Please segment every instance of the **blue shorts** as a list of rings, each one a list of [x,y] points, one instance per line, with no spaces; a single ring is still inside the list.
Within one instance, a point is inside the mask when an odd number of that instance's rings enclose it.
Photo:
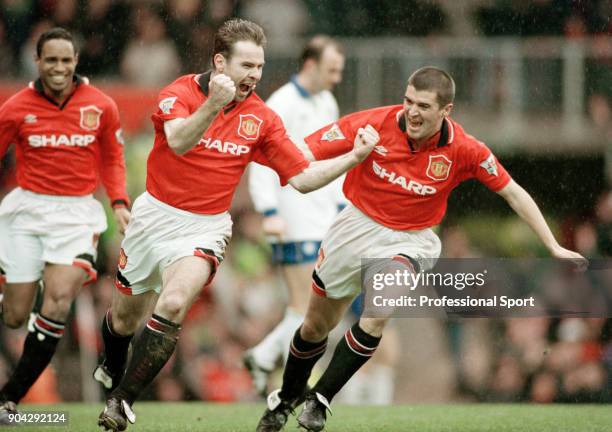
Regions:
[[[293,264],[314,263],[318,256],[318,251],[322,241],[299,241],[301,242],[275,243],[271,244],[272,248],[272,263],[277,264],[285,265],[288,264]]]

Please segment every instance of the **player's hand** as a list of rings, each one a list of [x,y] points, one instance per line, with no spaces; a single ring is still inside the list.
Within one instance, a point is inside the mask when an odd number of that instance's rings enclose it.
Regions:
[[[286,224],[285,220],[281,217],[277,215],[271,215],[264,218],[262,222],[262,228],[265,234],[269,236],[275,236],[281,238],[285,232],[286,228]]]
[[[588,266],[588,260],[578,253],[564,248],[559,246],[551,252],[552,256],[556,258],[561,259],[571,260],[574,264],[576,266],[576,270],[581,272],[586,270]]]
[[[113,209],[113,213],[121,234],[124,234],[130,219],[130,211],[125,207],[117,207]]]
[[[235,85],[232,79],[228,76],[224,74],[217,74],[210,80],[209,87],[209,96],[208,101],[215,107],[219,109],[222,108],[234,99],[236,91]]]
[[[368,156],[379,141],[379,135],[377,131],[369,124],[364,128],[359,128],[356,136],[354,142],[353,152],[359,161],[360,162],[364,160]]]

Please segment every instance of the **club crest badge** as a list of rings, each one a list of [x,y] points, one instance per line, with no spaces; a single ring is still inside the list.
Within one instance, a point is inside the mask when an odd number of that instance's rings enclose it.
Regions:
[[[427,177],[435,181],[443,181],[447,180],[449,176],[452,163],[446,156],[442,155],[430,155],[428,167],[426,173]]]
[[[499,175],[498,172],[496,163],[495,158],[492,153],[491,153],[486,160],[480,163],[479,165],[487,171],[487,173],[496,177]]]
[[[345,139],[345,137],[341,130],[337,124],[333,124],[331,128],[324,132],[321,138],[322,141],[331,141]]]
[[[243,138],[249,140],[257,140],[259,137],[259,132],[263,121],[256,116],[252,114],[248,114],[242,115],[241,113],[240,118],[240,122],[238,128],[238,135]]]
[[[119,268],[123,270],[126,266],[127,264],[128,258],[123,248],[121,248],[120,251],[118,264]]]
[[[88,105],[90,106],[80,107],[80,127],[86,130],[92,131],[98,129],[100,125],[100,119],[103,112],[101,109],[94,105]]]

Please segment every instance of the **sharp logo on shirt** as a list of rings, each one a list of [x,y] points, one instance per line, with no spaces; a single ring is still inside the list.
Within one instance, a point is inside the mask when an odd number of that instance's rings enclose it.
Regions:
[[[32,114],[27,114],[24,118],[24,122],[28,124],[36,123],[37,122],[37,118],[36,115]]]
[[[323,141],[331,141],[345,139],[345,137],[341,130],[337,124],[333,124],[331,128],[324,132],[323,133],[321,139]]]
[[[382,145],[378,145],[374,147],[374,152],[382,156],[386,156],[388,154],[388,150],[383,146]]]
[[[207,149],[215,150],[221,153],[232,154],[230,155],[240,156],[250,152],[250,147],[244,145],[240,145],[230,142],[226,141],[222,141],[218,139],[206,138],[202,138],[199,142],[200,145],[202,145]]]
[[[497,167],[496,163],[495,158],[492,153],[491,153],[488,158],[484,161],[480,163],[480,167],[484,168],[487,172],[489,174],[497,177],[498,175]]]
[[[434,187],[422,184],[413,180],[407,180],[404,176],[400,176],[396,173],[392,171],[389,171],[377,164],[376,162],[372,161],[372,167],[375,175],[382,179],[387,180],[389,183],[397,185],[408,191],[422,196],[435,194],[438,190]]]
[[[80,118],[80,125],[83,129],[92,131],[98,129],[100,125],[100,120],[103,110],[94,105],[90,105],[88,106],[80,108],[81,117]]]
[[[240,118],[240,122],[238,128],[238,135],[243,138],[249,140],[257,140],[259,137],[259,132],[263,121],[256,116],[252,114],[248,114],[242,115],[241,113]]]
[[[164,99],[159,102],[159,108],[162,112],[164,114],[170,114],[171,111],[177,99],[177,97],[169,97]]]
[[[427,169],[426,174],[430,179],[437,181],[442,181],[447,180],[449,176],[452,163],[446,156],[442,155],[429,155],[429,164]]]
[[[28,142],[31,147],[51,147],[68,146],[85,147],[94,142],[96,138],[95,135],[89,134],[58,135],[52,134],[54,135],[32,135],[28,136]]]

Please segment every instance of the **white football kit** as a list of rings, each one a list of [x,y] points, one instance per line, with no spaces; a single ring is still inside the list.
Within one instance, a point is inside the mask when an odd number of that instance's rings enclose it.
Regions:
[[[306,194],[301,194],[290,186],[281,187],[276,173],[267,167],[253,163],[249,170],[249,189],[252,200],[257,211],[267,216],[277,214],[286,222],[286,229],[281,244],[277,238],[270,238],[273,248],[273,261],[283,264],[295,264],[315,261],[320,243],[335,217],[346,202],[342,192],[343,176],[322,188]],[[289,134],[294,141],[301,142],[305,136],[338,118],[339,112],[335,97],[328,91],[323,91],[314,95],[310,94],[297,83],[295,78],[274,92],[266,102],[281,118]]]

